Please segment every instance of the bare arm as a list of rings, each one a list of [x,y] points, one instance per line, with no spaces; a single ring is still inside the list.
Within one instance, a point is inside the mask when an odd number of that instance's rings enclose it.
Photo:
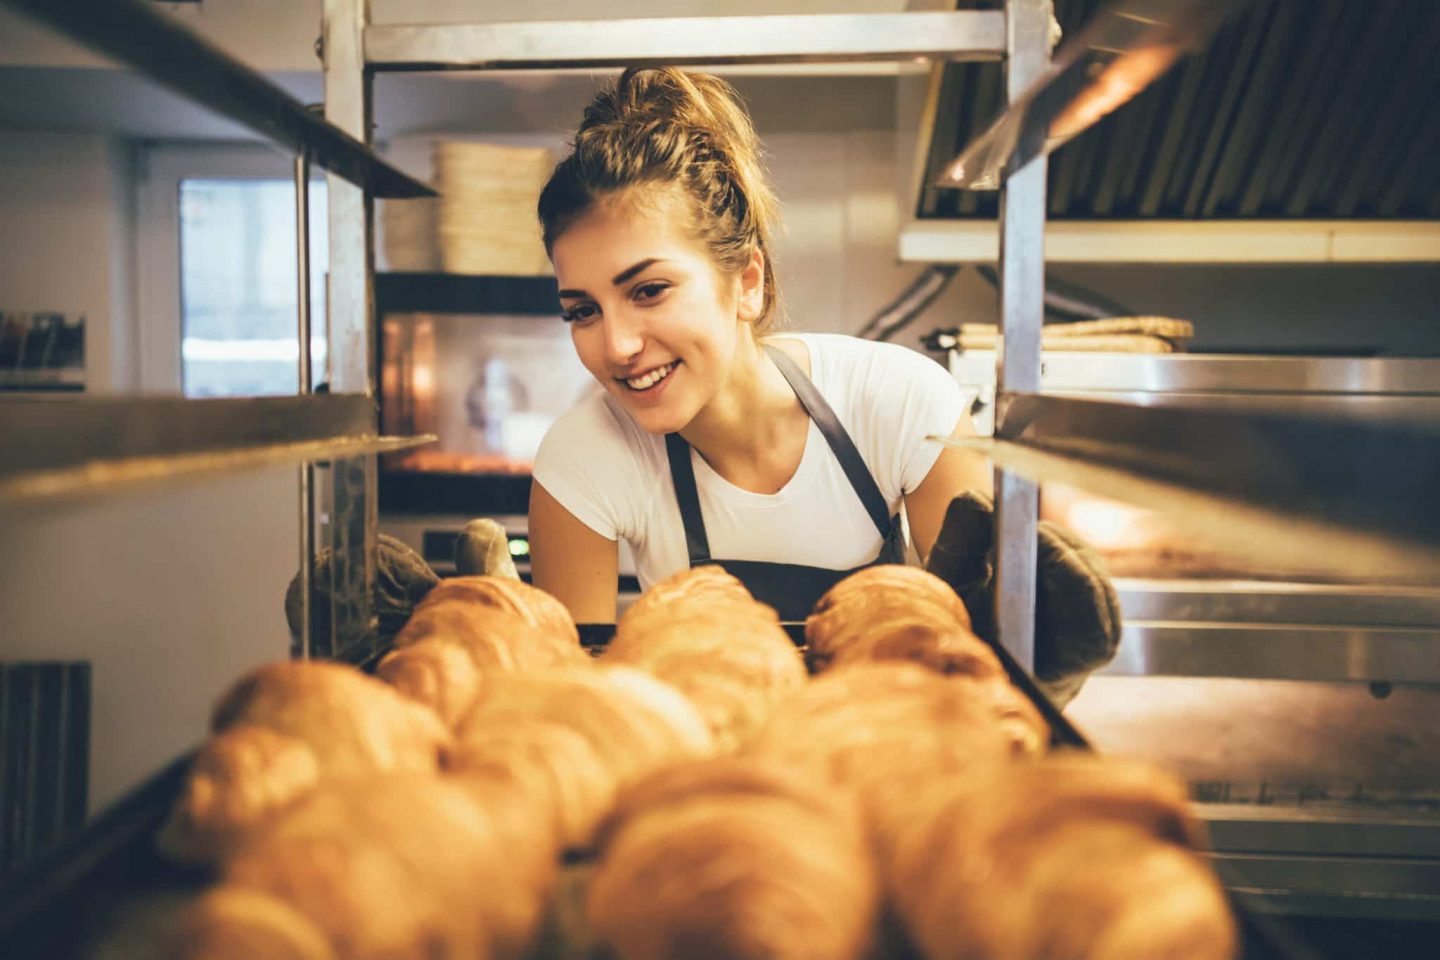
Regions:
[[[966,490],[975,490],[988,494],[992,492],[993,476],[988,458],[975,452],[946,447],[941,453],[921,484],[904,498],[912,540],[923,563],[927,559],[943,522],[946,510],[954,496]],[[976,436],[969,414],[963,414],[951,435],[955,437]]]
[[[538,483],[533,483],[530,502],[529,530],[533,584],[560,600],[579,623],[610,623],[616,620],[618,552],[617,543],[593,531],[567,510]]]

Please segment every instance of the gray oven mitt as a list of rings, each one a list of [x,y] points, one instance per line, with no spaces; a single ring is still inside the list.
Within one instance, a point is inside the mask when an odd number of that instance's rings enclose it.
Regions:
[[[372,596],[373,629],[381,642],[388,644],[408,620],[414,607],[441,579],[417,552],[394,537],[382,533],[377,536],[376,572]],[[331,551],[327,548],[317,556],[315,574],[317,582],[316,603],[311,611],[312,636],[325,636],[331,631],[329,595]],[[285,598],[286,619],[294,642],[299,643],[301,616],[300,576],[298,572],[288,586]]]
[[[1118,596],[1095,552],[1075,534],[1048,520],[1038,524],[1035,674],[1040,687],[1060,708],[1074,698],[1090,673],[1111,661],[1118,646],[1122,623]],[[964,601],[977,634],[991,643],[995,638],[993,606],[995,525],[992,501],[980,494],[968,491],[951,500],[926,568],[949,583]]]
[[[485,575],[516,580],[520,579],[509,548],[509,539],[503,527],[493,519],[482,518],[469,521],[456,539],[454,550],[454,561],[458,576]]]

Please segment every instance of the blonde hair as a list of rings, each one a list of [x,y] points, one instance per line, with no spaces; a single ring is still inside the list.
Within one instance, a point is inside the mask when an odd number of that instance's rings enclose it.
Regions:
[[[739,274],[757,249],[764,259],[763,307],[753,329],[762,334],[777,317],[779,297],[771,251],[771,235],[778,221],[778,203],[762,167],[760,144],[736,90],[718,77],[670,68],[630,68],[614,83],[601,90],[586,108],[569,157],[559,163],[539,197],[538,212],[547,254],[560,234],[602,199],[645,183],[680,187],[691,201],[693,230],[723,274]]]

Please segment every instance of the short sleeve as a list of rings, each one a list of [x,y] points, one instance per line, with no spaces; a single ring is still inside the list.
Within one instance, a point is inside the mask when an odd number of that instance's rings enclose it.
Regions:
[[[926,355],[902,345],[845,338],[843,342],[854,361],[851,383],[856,425],[862,432],[854,438],[868,461],[883,493],[893,501],[915,490],[927,476],[944,448],[925,439],[930,436],[950,436],[966,410],[962,390],[946,368]]]
[[[623,492],[634,489],[633,459],[628,450],[623,430],[605,404],[602,395],[593,393],[557,420],[543,438],[536,456],[533,471],[534,480],[583,524],[608,539],[618,540],[635,524]]]
[[[899,472],[903,493],[913,492],[924,480],[944,449],[940,444],[924,439],[931,436],[950,436],[965,412],[964,396],[958,383],[945,367],[924,355],[911,351],[908,365],[914,370],[906,379],[907,386],[901,417]]]

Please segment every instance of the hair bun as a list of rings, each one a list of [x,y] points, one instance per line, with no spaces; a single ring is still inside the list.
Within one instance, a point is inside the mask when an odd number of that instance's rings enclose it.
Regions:
[[[761,333],[777,312],[779,296],[773,268],[770,238],[778,218],[778,204],[763,169],[759,139],[734,87],[718,77],[666,67],[632,67],[597,93],[584,112],[571,155],[560,163],[541,194],[538,209],[546,251],[552,251],[556,238],[603,197],[639,186],[676,186],[693,201],[693,230],[723,273],[739,273],[757,250],[763,255],[765,304],[754,328]]]

